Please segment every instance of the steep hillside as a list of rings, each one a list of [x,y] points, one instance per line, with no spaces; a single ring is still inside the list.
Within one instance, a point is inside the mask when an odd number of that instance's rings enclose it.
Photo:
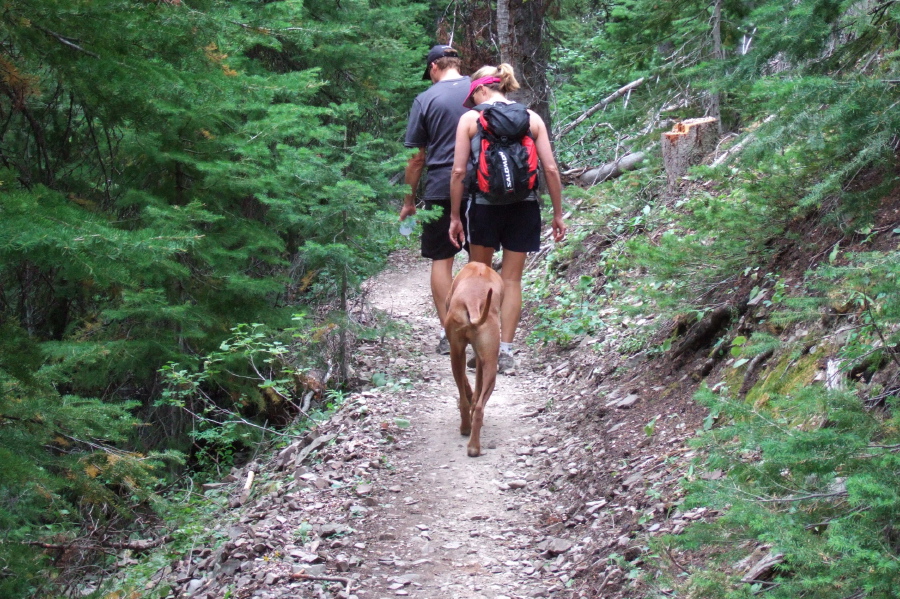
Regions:
[[[796,597],[814,589],[819,597],[887,597],[898,580],[894,565],[898,552],[893,524],[899,506],[896,480],[897,422],[893,407],[900,385],[897,312],[900,228],[900,188],[895,186],[865,217],[849,218],[836,202],[797,213],[779,234],[765,238],[758,251],[729,256],[718,236],[735,230],[727,204],[745,204],[740,189],[721,177],[704,177],[702,168],[667,192],[658,164],[610,185],[590,188],[573,213],[578,244],[556,249],[548,265],[532,275],[531,336],[542,349],[561,352],[559,365],[547,372],[561,377],[563,390],[554,401],[554,417],[570,434],[566,463],[558,465],[553,485],[562,511],[555,516],[572,537],[596,539],[573,587],[582,597],[749,596]],[[685,224],[702,212],[719,214],[721,227],[708,225],[701,244],[703,264],[682,257],[681,270],[666,267],[671,255],[648,261],[647,248],[664,249],[667,237],[687,238],[698,231]],[[860,173],[850,185],[859,194],[895,179],[896,173],[872,169]]]

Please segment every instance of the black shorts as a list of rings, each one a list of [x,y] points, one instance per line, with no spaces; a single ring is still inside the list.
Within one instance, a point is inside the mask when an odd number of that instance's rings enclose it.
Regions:
[[[428,223],[423,223],[423,230],[421,238],[421,254],[425,259],[440,260],[451,258],[464,249],[468,250],[468,248],[458,248],[454,246],[449,237],[450,219],[450,200],[442,201],[425,200],[425,210],[433,210],[438,209],[443,211],[441,217]],[[461,219],[464,232],[466,224],[465,204],[461,208]]]
[[[500,205],[487,205],[470,202],[467,213],[469,225],[465,233],[470,244],[488,247],[498,250],[501,248],[517,252],[534,252],[540,250],[541,218],[539,201],[527,200],[510,204]]]

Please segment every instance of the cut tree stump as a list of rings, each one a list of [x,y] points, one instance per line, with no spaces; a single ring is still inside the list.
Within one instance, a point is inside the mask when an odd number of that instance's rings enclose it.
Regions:
[[[717,119],[712,117],[685,120],[676,124],[670,132],[663,133],[661,142],[663,161],[667,175],[668,187],[670,191],[674,188],[677,182],[687,171],[689,167],[698,164],[704,157],[715,149],[718,137]]]

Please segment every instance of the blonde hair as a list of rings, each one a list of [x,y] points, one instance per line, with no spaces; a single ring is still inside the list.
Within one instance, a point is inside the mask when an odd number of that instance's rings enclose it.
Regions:
[[[507,63],[501,63],[498,67],[490,66],[484,66],[479,69],[470,77],[474,81],[483,77],[494,76],[500,78],[501,82],[484,86],[490,89],[504,93],[512,92],[521,88],[515,77],[513,66]]]

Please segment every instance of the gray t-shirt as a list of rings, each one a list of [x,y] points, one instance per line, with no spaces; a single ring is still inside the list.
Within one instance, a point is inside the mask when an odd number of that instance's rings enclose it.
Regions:
[[[417,96],[411,108],[404,144],[409,148],[426,148],[426,166],[428,170],[423,200],[449,200],[450,177],[454,156],[456,130],[460,117],[469,110],[462,105],[469,92],[470,79],[466,76],[455,79],[439,81]]]

